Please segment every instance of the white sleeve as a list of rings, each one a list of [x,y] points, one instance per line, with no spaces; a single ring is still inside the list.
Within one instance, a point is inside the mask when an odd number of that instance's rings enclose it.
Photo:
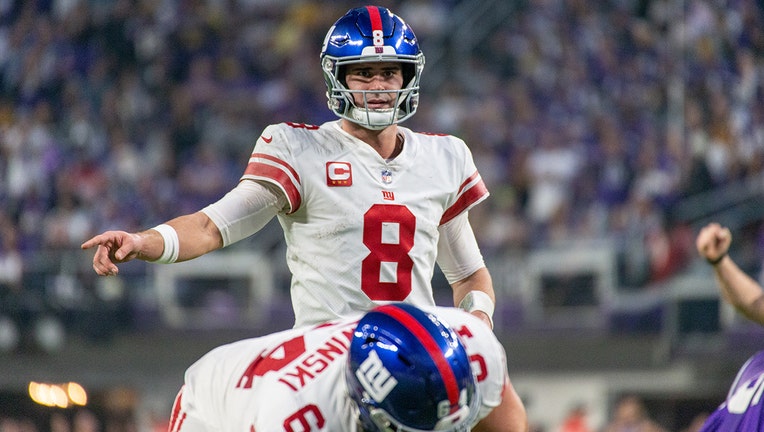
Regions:
[[[274,186],[266,185],[256,181],[248,180],[241,180],[238,185],[219,200],[201,210],[215,223],[221,233],[224,247],[250,236],[261,229],[282,209],[286,206],[286,198],[280,190]]]
[[[463,212],[438,228],[440,235],[438,246],[438,255],[437,262],[448,282],[453,283],[463,279],[486,265],[485,264],[474,234],[468,219],[468,212]]]

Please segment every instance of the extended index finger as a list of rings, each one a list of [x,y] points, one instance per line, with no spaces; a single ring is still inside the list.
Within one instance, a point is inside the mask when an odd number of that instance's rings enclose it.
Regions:
[[[105,240],[104,235],[98,235],[93,237],[81,244],[81,249],[89,249],[96,246],[101,245],[106,243],[106,238]]]

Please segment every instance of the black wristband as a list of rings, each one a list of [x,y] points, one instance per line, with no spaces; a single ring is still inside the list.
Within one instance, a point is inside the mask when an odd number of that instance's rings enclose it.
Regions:
[[[721,262],[728,254],[729,253],[725,252],[715,259],[713,260],[706,258],[707,262],[712,266],[715,266]]]

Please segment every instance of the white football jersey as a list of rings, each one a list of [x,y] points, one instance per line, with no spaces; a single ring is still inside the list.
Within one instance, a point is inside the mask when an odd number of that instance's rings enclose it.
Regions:
[[[218,347],[201,358],[186,371],[184,384],[176,399],[170,421],[170,432],[224,431],[229,432],[306,432],[310,431],[357,432],[357,412],[348,394],[345,377],[348,349],[357,320],[342,320],[322,325],[287,330],[262,337],[249,339]],[[478,381],[481,419],[501,402],[503,388],[508,381],[507,369],[504,349],[489,327],[476,317],[459,309],[437,307],[425,309],[434,313],[460,336],[471,361],[472,369]]]
[[[242,178],[272,183],[282,190],[289,202],[288,210],[278,215],[287,243],[287,263],[292,273],[291,298],[296,318],[295,327],[338,319],[389,301],[403,301],[419,306],[434,305],[431,283],[437,255],[438,227],[464,212],[488,196],[488,192],[474,164],[471,153],[463,141],[453,136],[416,133],[406,128],[398,127],[405,141],[402,152],[392,160],[386,161],[372,147],[342,130],[338,120],[318,126],[289,123],[268,126],[258,140]]]

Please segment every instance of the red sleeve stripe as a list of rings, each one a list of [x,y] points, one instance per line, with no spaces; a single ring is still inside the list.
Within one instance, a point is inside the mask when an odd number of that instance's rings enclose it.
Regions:
[[[295,211],[301,206],[301,195],[298,186],[300,182],[296,172],[283,162],[270,156],[266,157],[256,157],[254,153],[241,178],[245,178],[268,181],[275,184],[283,190],[289,202],[290,207],[289,214]],[[268,163],[270,161],[281,162],[276,164]]]
[[[293,213],[301,206],[301,195],[289,176],[283,171],[278,168],[258,162],[250,162],[242,178],[246,178],[267,181],[275,184],[283,190],[289,202],[290,209],[288,213]]]
[[[470,182],[469,178],[460,189],[460,194],[455,203],[446,210],[441,218],[440,225],[445,224],[464,211],[470,208],[489,195],[486,185],[478,175],[475,182],[474,180],[465,190],[463,190]],[[474,174],[470,179],[475,180]]]
[[[381,16],[378,7],[372,6],[366,6],[367,10],[369,13],[371,23],[372,31],[379,30],[383,30],[382,25]]]
[[[457,194],[461,194],[467,186],[473,183],[477,180],[481,180],[482,181],[480,177],[478,172],[477,171],[474,173],[461,184],[457,193]]]
[[[175,399],[172,410],[169,426],[169,432],[175,432],[179,431],[186,417],[186,412],[181,413],[181,404],[183,392],[183,388],[182,386]]]
[[[399,322],[414,335],[422,344],[437,368],[443,380],[449,399],[451,406],[457,406],[459,402],[459,390],[455,375],[450,365],[443,354],[439,346],[427,329],[423,327],[420,323],[407,312],[397,306],[391,305],[387,305],[377,308],[377,311],[388,314]]]
[[[297,184],[301,184],[300,176],[293,167],[281,159],[275,157],[264,153],[253,153],[250,157],[250,162],[254,161],[252,160],[263,159],[269,161],[274,164],[289,172],[295,180]]]

